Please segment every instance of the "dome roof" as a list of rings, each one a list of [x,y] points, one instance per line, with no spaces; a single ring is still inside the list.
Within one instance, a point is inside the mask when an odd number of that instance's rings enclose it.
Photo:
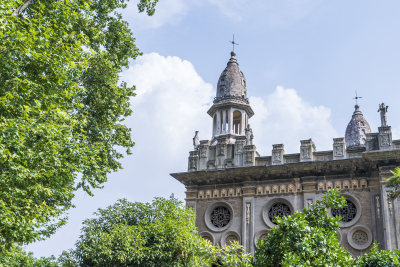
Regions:
[[[355,105],[355,110],[349,123],[347,126],[345,135],[345,139],[347,148],[360,148],[365,147],[366,135],[367,133],[371,133],[370,125],[369,124],[365,119],[362,113],[359,109],[359,105]]]
[[[238,64],[236,59],[236,55],[234,51],[232,51],[230,60],[228,61],[227,66],[221,74],[218,82],[217,89],[216,100],[220,99],[229,98],[244,99],[242,100],[247,101],[247,97],[246,82],[245,78],[242,72],[239,68],[239,64]]]

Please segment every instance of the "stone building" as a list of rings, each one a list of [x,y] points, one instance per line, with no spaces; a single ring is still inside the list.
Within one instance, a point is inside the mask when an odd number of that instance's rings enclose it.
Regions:
[[[218,81],[216,97],[208,113],[212,119],[212,135],[210,140],[199,140],[198,131],[193,139],[194,150],[189,153],[188,172],[170,174],[186,186],[186,205],[193,207],[196,213],[196,222],[200,235],[214,243],[223,245],[235,240],[242,244],[247,252],[254,253],[257,239],[266,237],[269,229],[275,226],[274,218],[301,210],[320,199],[328,189],[339,188],[348,205],[344,209],[328,211],[334,215],[338,214],[343,217],[339,234],[340,243],[354,256],[360,255],[369,249],[373,241],[377,241],[382,249],[391,249],[400,248],[400,209],[398,200],[391,201],[388,197],[388,190],[385,186],[385,178],[391,176],[391,170],[400,165],[400,140],[392,140],[391,128],[387,123],[387,108],[383,103],[379,107],[381,125],[376,132],[372,132],[368,123],[357,105],[345,132],[345,137],[333,138],[332,151],[315,151],[312,139],[300,141],[300,153],[285,154],[284,144],[273,144],[271,156],[260,156],[253,142],[253,134],[248,121],[254,114],[247,97],[246,80],[238,65],[235,52],[231,52],[231,56]]]

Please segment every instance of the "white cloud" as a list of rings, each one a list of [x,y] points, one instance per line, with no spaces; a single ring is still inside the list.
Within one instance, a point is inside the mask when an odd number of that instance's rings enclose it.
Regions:
[[[128,121],[134,131],[133,138],[137,144],[135,148],[140,157],[157,158],[161,161],[173,161],[181,163],[181,160],[185,159],[192,144],[191,138],[195,130],[200,130],[201,138],[206,139],[211,132],[211,122],[206,112],[214,96],[212,85],[203,81],[190,62],[176,57],[163,57],[156,53],[151,53],[140,57],[132,67],[123,73],[121,79],[126,81],[130,84],[135,84],[137,89],[137,96],[132,99],[134,114]],[[156,149],[162,153],[154,155],[150,153],[139,154],[148,148]],[[168,164],[166,164],[166,173],[168,170]],[[186,166],[181,164],[180,168]]]
[[[319,151],[332,149],[332,138],[338,136],[330,121],[331,112],[329,108],[322,106],[313,106],[301,98],[294,89],[288,89],[278,86],[273,93],[262,98],[258,97],[249,98],[256,114],[250,121],[255,137],[255,144],[260,152],[264,155],[271,155],[272,144],[284,143],[286,153],[299,153],[300,140],[312,138]]]

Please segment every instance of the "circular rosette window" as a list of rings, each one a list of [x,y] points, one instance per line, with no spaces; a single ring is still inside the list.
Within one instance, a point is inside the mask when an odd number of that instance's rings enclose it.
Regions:
[[[291,214],[292,212],[290,208],[287,204],[279,202],[274,204],[269,208],[268,215],[269,220],[275,224],[276,224],[275,219],[275,217],[281,217],[286,216]]]
[[[277,199],[269,202],[265,207],[263,213],[263,217],[264,221],[268,226],[272,228],[276,226],[276,217],[282,217],[293,214],[293,208],[291,204],[287,200],[283,199]]]
[[[349,244],[354,248],[358,250],[363,250],[368,248],[371,244],[373,240],[372,235],[372,233],[368,227],[361,225],[357,225],[350,229],[347,235],[347,239]]]
[[[346,206],[343,207],[338,209],[331,209],[331,212],[332,216],[338,216],[342,217],[340,223],[341,227],[349,227],[353,225],[359,220],[361,213],[361,206],[358,200],[352,196],[348,195],[345,195],[346,199]]]
[[[207,227],[211,230],[215,232],[218,232],[226,230],[230,225],[232,223],[233,215],[233,210],[231,206],[227,203],[223,202],[219,203],[216,203],[208,207],[206,211],[205,218],[205,222]]]
[[[342,208],[336,209],[332,209],[332,211],[331,211],[333,216],[342,216],[341,221],[345,223],[352,221],[355,218],[357,214],[357,209],[354,203],[349,200],[347,200],[347,206],[345,206]]]
[[[210,218],[212,225],[216,227],[217,228],[222,228],[226,226],[227,226],[231,219],[231,213],[229,209],[227,207],[223,206],[219,206],[215,208],[214,208],[211,213]]]
[[[240,243],[240,239],[238,234],[235,232],[228,232],[222,239],[222,244],[227,245],[231,245],[235,243]]]

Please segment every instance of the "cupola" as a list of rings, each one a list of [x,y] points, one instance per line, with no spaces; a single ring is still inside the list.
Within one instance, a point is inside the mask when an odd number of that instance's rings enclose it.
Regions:
[[[216,97],[215,102],[226,99],[232,98],[246,102],[248,101],[247,99],[246,80],[244,76],[242,71],[240,70],[239,65],[236,58],[236,54],[233,50],[231,53],[231,57],[228,62],[226,67],[221,74],[218,81]]]
[[[350,121],[347,126],[345,136],[346,148],[351,149],[364,148],[366,143],[366,135],[367,133],[371,133],[370,125],[369,124],[363,116],[362,112],[360,111],[359,106],[357,103],[355,106],[355,110]]]

